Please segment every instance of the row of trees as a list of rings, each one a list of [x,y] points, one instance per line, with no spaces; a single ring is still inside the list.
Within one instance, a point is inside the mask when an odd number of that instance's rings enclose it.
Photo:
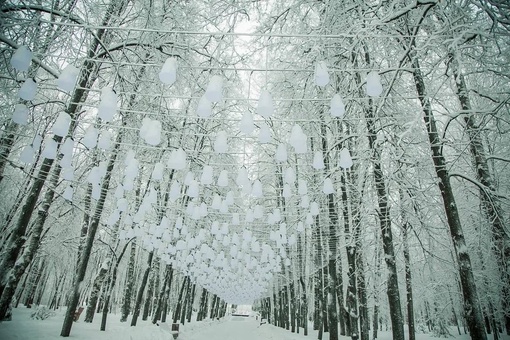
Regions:
[[[510,244],[508,226],[508,120],[508,27],[503,3],[491,2],[392,1],[382,4],[354,1],[266,4],[255,2],[182,3],[113,1],[108,4],[68,1],[23,5],[7,3],[1,7],[3,58],[0,183],[5,199],[2,204],[0,286],[0,319],[5,320],[16,303],[68,306],[61,336],[69,336],[76,306],[87,304],[86,321],[91,323],[95,311],[102,312],[102,331],[109,311],[120,312],[122,321],[141,319],[166,320],[166,312],[173,311],[173,322],[189,322],[194,309],[198,320],[225,316],[227,303],[256,302],[264,318],[278,326],[307,334],[310,320],[321,339],[327,331],[331,340],[343,335],[377,338],[378,329],[391,328],[394,339],[404,339],[404,326],[407,322],[411,340],[419,330],[447,336],[451,324],[475,339],[486,339],[486,333],[510,332]],[[205,120],[195,113],[212,74],[222,76],[224,99],[212,105],[213,115]],[[96,116],[102,88],[113,87],[119,99],[119,110],[110,122]],[[68,63],[80,68],[75,88],[68,94],[56,88],[54,81]],[[14,50],[23,44],[35,53],[28,72],[18,72],[8,64]],[[154,146],[140,139],[140,129],[147,118],[160,121],[163,139]],[[171,85],[160,84],[157,73],[168,56],[178,61],[177,81]],[[307,137],[307,152],[282,151],[297,123]],[[267,89],[274,99],[274,113],[265,117],[255,116],[258,94]],[[378,98],[366,95],[366,73],[376,70],[382,78],[383,92]],[[20,100],[16,93],[26,78],[35,78],[39,88],[35,100]],[[67,136],[53,135],[55,119],[63,110],[73,119]],[[14,105],[21,103],[30,108],[29,123],[22,127],[11,120]],[[329,84],[320,87],[314,80],[314,67],[323,60],[329,66]],[[249,37],[232,33],[238,22],[251,19],[260,23]],[[330,98],[340,93],[346,108],[344,116],[330,116]],[[187,154],[185,167],[165,164],[178,148]],[[32,162],[24,165],[18,156],[28,144],[36,150]],[[345,148],[353,157],[353,167],[338,167],[338,159]],[[228,152],[218,152],[218,130],[228,135]],[[45,153],[51,139],[60,146],[57,158]],[[253,134],[237,125],[247,119],[254,117]],[[64,144],[71,140],[72,168],[67,162]],[[221,171],[228,173],[230,185],[215,183]],[[206,185],[206,166],[212,166],[215,182]],[[267,129],[271,132],[271,142],[256,134]],[[255,194],[256,185],[262,185],[263,195]],[[42,145],[36,136],[46,136]]]

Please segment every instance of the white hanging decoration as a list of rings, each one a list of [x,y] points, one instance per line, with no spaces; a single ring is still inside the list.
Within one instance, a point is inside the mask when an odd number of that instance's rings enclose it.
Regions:
[[[310,213],[313,215],[311,216],[315,216],[319,215],[320,211],[319,205],[318,203],[314,201],[315,202],[311,202],[310,207]]]
[[[251,192],[252,196],[259,198],[263,197],[263,190],[262,183],[258,179],[254,181]]]
[[[323,184],[323,193],[329,195],[327,194],[331,194],[335,193],[335,191],[333,183],[331,179],[332,178],[326,177]]]
[[[222,100],[223,96],[223,81],[222,77],[218,75],[213,75],[215,76],[212,76],[209,82],[208,86],[206,90],[205,95],[210,102],[218,102]]]
[[[101,98],[100,102],[98,106],[98,116],[102,121],[106,122],[110,122],[113,118],[117,110],[118,97],[114,90],[110,87],[104,87],[101,92]]]
[[[321,87],[325,86],[329,83],[330,79],[327,65],[325,61],[320,61],[316,64],[315,71],[315,82],[317,85]]]
[[[123,212],[127,211],[128,207],[128,200],[126,198],[122,198],[117,201],[117,210],[121,212]]]
[[[246,211],[245,220],[246,223],[252,223],[254,220],[253,211],[251,209],[247,209]]]
[[[303,179],[299,179],[298,182],[298,194],[301,195],[306,195],[308,191],[307,190],[307,181]]]
[[[113,226],[120,218],[120,212],[118,210],[114,210],[109,217],[106,224],[109,226]]]
[[[32,53],[26,46],[19,46],[16,51],[12,56],[10,62],[12,67],[21,72],[25,72],[28,71],[29,67],[30,66],[33,54]]]
[[[273,100],[271,94],[266,90],[262,90],[258,101],[257,111],[258,112],[256,113],[265,118],[269,118],[273,114],[274,110]]]
[[[348,169],[348,168],[352,167],[353,163],[349,150],[345,148],[344,148],[340,151],[340,155],[339,166],[344,169]]]
[[[55,159],[57,154],[57,150],[58,144],[52,137],[48,136],[45,140],[45,144],[44,148],[41,153],[41,156],[44,158],[51,159]]]
[[[299,232],[303,232],[304,230],[304,223],[301,221],[300,220],[297,224],[296,229]]]
[[[111,149],[112,145],[112,135],[110,131],[108,130],[103,130],[100,135],[97,144],[98,148],[99,148],[106,151]]]
[[[152,173],[152,179],[157,182],[159,182],[163,180],[164,169],[164,165],[160,162],[157,162],[154,166]]]
[[[236,184],[241,187],[251,182],[250,181],[248,175],[247,169],[245,167],[241,167],[238,172],[238,174],[236,180]]]
[[[345,113],[345,106],[341,97],[339,94],[335,94],[332,98],[330,104],[330,110],[331,116],[336,117],[343,117]]]
[[[207,118],[211,116],[212,114],[212,104],[210,100],[204,95],[200,98],[197,109],[196,111],[198,116],[202,118]]]
[[[34,161],[35,155],[34,148],[31,146],[33,145],[27,145],[22,151],[19,158],[20,162],[28,164],[32,164]]]
[[[254,131],[255,127],[252,114],[248,109],[243,115],[239,123],[239,130],[243,133],[247,135],[249,135]]]
[[[292,195],[292,189],[290,185],[288,184],[284,184],[283,188],[282,195],[284,198],[290,198]]]
[[[60,112],[54,124],[53,125],[52,130],[54,134],[63,137],[65,137],[68,133],[71,122],[71,117],[68,113],[61,111],[63,112]]]
[[[16,104],[15,107],[12,117],[12,121],[17,124],[22,125],[26,125],[28,122],[29,110],[27,106],[23,104]]]
[[[219,210],[221,208],[221,204],[222,202],[221,198],[219,194],[215,194],[212,201],[211,206],[212,209]]]
[[[177,59],[174,57],[168,57],[162,67],[161,71],[159,73],[159,78],[161,82],[168,85],[172,85],[176,80],[176,73],[178,68]]]
[[[325,166],[322,152],[320,151],[316,151],[314,154],[313,162],[312,166],[314,166],[312,167],[318,170],[323,169],[324,169]]]
[[[228,206],[229,206],[227,202],[227,200],[223,200],[220,208],[220,212],[224,214],[228,213]]]
[[[61,146],[60,151],[63,155],[59,162],[60,166],[64,169],[72,167],[72,150],[71,148],[71,152],[67,153],[64,153],[63,148],[63,146]],[[70,147],[72,148],[72,146]]]
[[[213,182],[213,167],[209,165],[205,165],[207,166],[204,166],[201,177],[200,182],[203,185],[211,185]]]
[[[184,185],[189,186],[194,179],[194,173],[192,171],[188,171],[184,179]]]
[[[216,135],[216,139],[214,143],[214,151],[219,154],[222,153],[226,153],[228,149],[227,135],[225,131],[219,131]]]
[[[35,81],[31,78],[27,78],[22,85],[19,90],[18,94],[21,99],[28,101],[30,101],[34,99],[37,91],[37,85]]]
[[[258,204],[254,208],[254,218],[258,219],[262,219],[264,215],[264,210],[263,206]]]
[[[187,165],[186,158],[186,153],[182,148],[178,148],[178,149],[173,150],[170,155],[168,162],[168,166],[170,169],[179,170],[185,169]]]
[[[38,150],[40,147],[43,140],[42,136],[38,135],[36,135],[33,140],[32,145],[34,149],[34,150]]]
[[[63,180],[72,181],[74,180],[74,170],[72,166],[68,167],[62,168],[61,172],[61,176]]]
[[[162,127],[161,122],[157,120],[153,120],[145,116],[142,121],[142,125],[140,129],[140,137],[148,144],[154,146],[158,146],[161,142],[161,133]]]
[[[263,122],[260,126],[258,138],[258,141],[263,144],[266,144],[271,142],[272,140],[272,136],[271,131],[268,125],[264,123]]]
[[[294,184],[296,179],[296,175],[293,167],[287,167],[284,174],[284,179],[285,183]]]
[[[306,135],[298,124],[295,124],[292,129],[291,134],[289,140],[289,144],[294,147],[295,151],[295,153],[299,154],[306,153],[307,151],[307,137]]]
[[[383,87],[382,87],[380,75],[376,72],[372,71],[367,74],[366,81],[366,89],[367,95],[373,97],[377,97],[381,95],[383,91]]]
[[[171,185],[169,193],[169,198],[171,202],[175,202],[180,196],[181,192],[181,187],[180,183],[176,180],[174,180]]]
[[[85,134],[82,140],[83,145],[90,149],[94,148],[97,144],[98,134],[97,130],[94,126],[90,125],[85,132]]]
[[[232,191],[229,191],[226,196],[225,201],[228,205],[230,205],[234,204],[234,195]]]
[[[123,198],[124,194],[124,189],[122,185],[118,185],[114,193],[114,197],[118,199],[119,199]]]
[[[63,69],[63,70],[56,82],[58,88],[66,92],[69,92],[73,90],[79,74],[79,69],[74,66],[70,64]]]
[[[300,206],[301,208],[305,208],[305,209],[309,207],[310,203],[309,200],[309,196],[307,195],[303,195],[301,198]]]
[[[72,201],[73,197],[73,195],[74,191],[72,186],[67,186],[62,195],[62,197],[68,201]]]
[[[252,194],[252,185],[251,181],[249,181],[243,185],[242,188],[242,192],[244,195],[248,195]]]
[[[217,185],[221,187],[226,187],[229,185],[228,172],[227,170],[222,170],[220,173],[220,174],[217,181]]]
[[[199,196],[199,185],[198,181],[194,180],[192,180],[188,187],[187,192],[187,194],[189,197],[196,198]]]
[[[277,148],[275,156],[276,161],[281,162],[285,162],[287,159],[287,149],[285,144],[284,143],[280,143]]]

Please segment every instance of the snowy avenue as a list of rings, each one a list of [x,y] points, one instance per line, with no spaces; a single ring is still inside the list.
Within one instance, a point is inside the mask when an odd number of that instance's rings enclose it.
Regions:
[[[428,340],[437,339],[510,340],[510,3],[506,0],[172,0],[0,0],[0,335],[0,339],[73,339],[288,340]]]

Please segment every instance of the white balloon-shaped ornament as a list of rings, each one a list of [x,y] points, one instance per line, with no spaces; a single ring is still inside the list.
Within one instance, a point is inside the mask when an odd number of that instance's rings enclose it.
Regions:
[[[37,85],[35,81],[31,78],[27,78],[24,82],[20,88],[18,93],[20,98],[24,100],[30,101],[34,99],[37,91]]]
[[[316,151],[314,154],[313,162],[312,166],[317,170],[324,169],[325,166],[322,152],[320,151]]]
[[[332,97],[330,105],[330,110],[331,116],[336,117],[343,117],[345,113],[345,106],[341,97],[339,94],[336,94]]]
[[[264,124],[261,124],[258,137],[258,141],[263,144],[266,144],[271,142],[272,138],[271,131],[268,125]]]
[[[377,97],[382,94],[383,90],[383,87],[382,87],[380,75],[377,72],[373,71],[369,73],[368,74],[366,80],[366,89],[367,95],[373,97]]]
[[[170,155],[168,162],[168,167],[175,170],[181,170],[185,168],[187,164],[186,160],[186,156],[187,157],[185,152],[182,148],[178,148],[180,149],[173,150]]]
[[[330,80],[327,66],[325,61],[321,61],[316,64],[315,73],[315,81],[317,85],[321,87],[326,86],[329,82]]]
[[[287,159],[287,152],[286,145],[282,143],[280,143],[277,148],[275,156],[276,161],[281,162],[285,162]]]
[[[98,134],[97,130],[93,126],[89,126],[86,131],[84,136],[82,140],[83,145],[90,149],[94,148],[97,144]]]
[[[27,145],[23,150],[21,153],[19,158],[20,162],[28,164],[32,164],[34,160],[35,156],[34,148],[30,145]]]
[[[10,61],[12,66],[17,70],[23,72],[24,72],[28,71],[32,58],[32,52],[25,46],[19,46],[15,53],[12,56]]]
[[[53,133],[58,136],[65,137],[68,133],[71,122],[71,117],[68,113],[64,112],[60,112],[60,113],[55,122],[52,128]]]
[[[29,110],[26,105],[22,104],[16,104],[15,107],[12,117],[12,121],[17,124],[21,125],[25,125],[29,122],[28,121]]]
[[[58,88],[66,92],[69,92],[73,90],[79,74],[79,69],[74,66],[70,64],[63,69],[63,70],[56,82]]]
[[[206,118],[211,116],[212,114],[212,104],[210,100],[204,95],[200,98],[198,105],[197,110],[197,112],[196,110],[198,116],[202,118]]]
[[[326,195],[335,193],[335,191],[333,183],[331,179],[329,177],[325,179],[323,185],[323,193],[326,194]]]
[[[239,123],[239,130],[243,133],[247,135],[249,135],[254,131],[255,127],[253,119],[251,112],[247,111],[246,111],[241,119]]]
[[[215,75],[211,77],[211,78],[205,93],[206,98],[211,102],[218,102],[222,100],[223,96],[223,80],[219,75]]]
[[[217,153],[226,153],[228,149],[227,135],[225,131],[219,131],[216,136],[216,139],[214,143],[214,151]]]
[[[353,163],[349,150],[345,148],[344,148],[340,151],[340,155],[339,166],[344,169],[348,169],[348,168],[352,167]]]
[[[220,174],[217,181],[218,186],[222,187],[226,187],[229,185],[228,172],[227,170],[222,170],[220,173]]]
[[[160,72],[159,73],[159,78],[161,82],[168,85],[172,85],[176,80],[176,74],[178,66],[177,65],[177,61],[175,57],[171,57],[167,58]]]
[[[258,103],[257,110],[257,114],[265,118],[268,118],[273,114],[274,110],[273,100],[271,94],[266,90],[262,90]]]
[[[116,114],[117,108],[118,97],[113,89],[109,87],[106,87],[102,89],[101,95],[101,99],[98,108],[98,117],[102,119],[105,122],[109,122],[113,119],[115,112]]]

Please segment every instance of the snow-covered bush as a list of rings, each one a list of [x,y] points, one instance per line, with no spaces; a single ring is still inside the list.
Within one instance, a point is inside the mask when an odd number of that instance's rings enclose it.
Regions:
[[[44,320],[50,317],[51,317],[55,316],[55,312],[51,310],[46,306],[39,306],[31,313],[30,317],[33,319],[40,320]]]

